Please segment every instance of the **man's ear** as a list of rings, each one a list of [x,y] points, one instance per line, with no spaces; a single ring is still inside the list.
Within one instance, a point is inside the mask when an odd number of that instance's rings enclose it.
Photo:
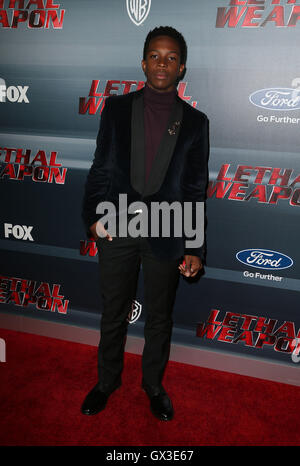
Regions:
[[[146,71],[146,61],[144,60],[142,60],[141,64],[144,74]]]
[[[185,65],[183,64],[181,64],[179,68],[179,77],[183,76],[185,72]]]

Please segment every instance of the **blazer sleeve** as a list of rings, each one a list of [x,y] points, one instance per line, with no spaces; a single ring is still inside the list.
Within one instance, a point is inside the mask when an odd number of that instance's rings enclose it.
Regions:
[[[102,201],[104,201],[109,188],[111,175],[112,171],[111,167],[112,159],[112,132],[110,98],[107,98],[101,115],[100,126],[97,137],[96,148],[92,165],[89,171],[85,185],[82,207],[82,216],[86,231],[87,236],[91,236],[90,227],[101,217],[96,212],[97,205]]]
[[[191,221],[193,229],[197,228],[196,221],[198,209],[198,218],[202,219],[201,223],[198,227],[203,228],[203,235],[205,228],[205,204],[208,179],[209,138],[209,121],[205,114],[202,113],[198,131],[193,143],[192,144],[187,155],[187,159],[183,175],[183,200],[190,203],[192,216]],[[185,243],[184,254],[198,256],[204,262],[205,254],[205,236],[203,244],[199,247],[186,247],[186,241],[190,241],[194,238],[188,238],[185,234]],[[204,215],[202,216],[200,207],[198,203],[203,203],[203,208]]]

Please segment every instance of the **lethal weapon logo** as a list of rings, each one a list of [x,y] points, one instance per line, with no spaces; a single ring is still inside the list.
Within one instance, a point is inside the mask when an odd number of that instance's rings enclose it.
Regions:
[[[67,168],[62,168],[60,163],[56,163],[57,152],[52,151],[48,157],[49,161],[48,162],[46,152],[40,149],[36,154],[31,155],[31,149],[20,149],[0,147],[0,179],[9,179],[21,181],[24,181],[25,177],[29,177],[32,181],[48,183],[65,184]]]
[[[218,199],[226,199],[234,201],[249,201],[253,199],[260,203],[277,205],[280,200],[284,201],[289,201],[289,206],[300,206],[300,174],[293,174],[294,170],[289,168],[282,169],[280,168],[239,165],[232,176],[228,175],[231,164],[223,164],[217,176],[216,181],[209,181],[207,193],[208,198],[216,197]]]
[[[295,5],[300,2],[298,0],[231,0],[228,7],[218,7],[217,11],[216,26],[218,28],[222,28],[226,27],[233,28],[239,27],[246,28],[252,28],[265,27],[270,23],[277,27],[295,27],[300,19],[300,5]]]
[[[29,305],[34,305],[37,310],[41,310],[55,312],[62,314],[66,314],[68,308],[69,300],[65,300],[63,295],[60,294],[60,289],[61,285],[53,283],[52,290],[49,283],[43,282],[39,284],[35,281],[13,277],[1,276],[0,274],[0,303],[7,304],[12,304],[17,306],[26,307]]]
[[[93,80],[90,89],[88,97],[79,97],[79,114],[85,114],[94,115],[98,113],[101,113],[104,107],[106,98],[111,95],[122,94],[126,94],[132,91],[136,91],[141,89],[145,86],[145,81],[127,80],[107,80],[103,90],[101,92],[101,87],[100,80]],[[198,101],[192,101],[191,96],[186,96],[185,94],[187,83],[185,82],[180,82],[177,89],[178,91],[178,96],[183,100],[187,101],[191,106],[196,107]]]
[[[56,3],[54,5],[53,0],[31,0],[27,1],[23,0],[0,0],[0,27],[13,29],[26,24],[29,29],[40,29],[42,28],[49,29],[51,24],[53,29],[62,29],[63,25],[65,10],[60,8],[60,4]]]
[[[80,255],[85,256],[94,257],[98,254],[98,250],[96,242],[93,238],[88,239],[90,240],[80,240]]]
[[[296,350],[295,345],[300,345],[300,328],[296,334],[294,322],[286,321],[279,325],[277,320],[259,316],[227,312],[222,320],[219,316],[220,310],[212,309],[206,323],[201,322],[197,324],[197,329],[196,333],[197,337],[233,344],[241,343],[248,347],[259,349],[266,347],[273,348],[274,351],[288,353],[292,353]]]

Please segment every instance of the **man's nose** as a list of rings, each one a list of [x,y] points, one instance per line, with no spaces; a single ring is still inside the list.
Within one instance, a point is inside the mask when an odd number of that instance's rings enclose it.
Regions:
[[[158,65],[164,67],[168,66],[167,65],[167,58],[160,57],[159,62],[158,60]]]

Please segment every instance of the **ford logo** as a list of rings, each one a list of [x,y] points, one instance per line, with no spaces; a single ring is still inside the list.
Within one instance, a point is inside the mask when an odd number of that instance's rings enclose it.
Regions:
[[[288,111],[293,110],[300,110],[300,90],[293,88],[271,88],[269,89],[264,89],[253,92],[250,96],[249,99],[252,104],[261,108],[272,110]]]
[[[288,268],[293,265],[293,260],[289,257],[281,253],[275,251],[264,249],[248,249],[240,251],[236,254],[236,258],[242,263],[249,266],[264,269],[278,270]]]

